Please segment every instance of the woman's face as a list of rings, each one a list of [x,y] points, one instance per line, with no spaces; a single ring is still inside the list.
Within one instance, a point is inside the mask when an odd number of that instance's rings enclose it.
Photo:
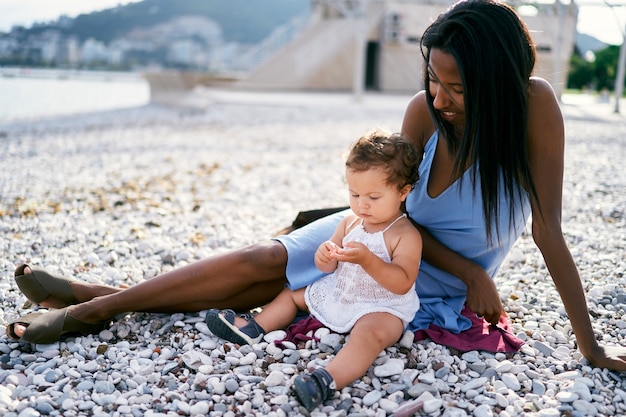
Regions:
[[[453,56],[439,49],[433,48],[430,52],[428,68],[430,81],[428,87],[430,93],[433,98],[433,105],[436,110],[439,111],[442,118],[454,126],[464,126],[465,122],[464,101],[464,90],[460,74],[455,60]]]

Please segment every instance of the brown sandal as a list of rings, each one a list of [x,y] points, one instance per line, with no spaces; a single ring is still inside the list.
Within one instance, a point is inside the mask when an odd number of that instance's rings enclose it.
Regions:
[[[15,269],[15,279],[18,286],[24,295],[33,303],[38,304],[42,301],[51,296],[65,303],[67,306],[79,303],[71,288],[70,283],[76,280],[59,276],[53,275],[41,268],[26,264],[22,264]],[[31,273],[23,274],[26,267],[30,268]]]
[[[34,312],[21,317],[8,325],[6,331],[7,335],[14,340],[40,344],[50,344],[58,341],[64,336],[72,334],[78,334],[82,335],[98,333],[106,327],[109,322],[87,323],[81,321],[67,314],[67,306],[66,308],[44,312]],[[27,326],[24,335],[21,337],[15,334],[14,327],[17,323]]]

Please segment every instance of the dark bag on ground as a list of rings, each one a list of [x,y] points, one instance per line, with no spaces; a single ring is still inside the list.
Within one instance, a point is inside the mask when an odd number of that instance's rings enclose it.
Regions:
[[[299,212],[298,214],[290,226],[287,227],[276,233],[276,236],[289,233],[310,223],[326,216],[345,210],[349,208],[349,206],[342,206],[344,207],[339,207],[320,209]]]

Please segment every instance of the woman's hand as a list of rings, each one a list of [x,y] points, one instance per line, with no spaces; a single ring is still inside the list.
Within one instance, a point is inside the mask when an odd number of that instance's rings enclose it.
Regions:
[[[488,323],[497,324],[501,316],[505,314],[504,309],[498,292],[494,282],[484,269],[477,265],[471,272],[471,278],[463,279],[468,287],[466,304],[468,308],[479,316],[483,316]]]

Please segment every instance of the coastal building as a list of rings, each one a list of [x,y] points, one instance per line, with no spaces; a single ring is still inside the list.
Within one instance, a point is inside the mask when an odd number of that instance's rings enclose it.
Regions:
[[[420,36],[434,18],[452,3],[448,0],[312,0],[311,15],[305,27],[287,44],[241,76],[234,85],[249,88],[296,90],[354,91],[358,93],[364,89],[386,92],[411,92],[423,88],[421,79],[423,62],[419,46]],[[574,2],[563,3],[557,0],[551,3],[514,1],[509,3],[516,8],[531,31],[536,47],[538,60],[535,74],[550,80],[559,96],[566,85],[569,60],[574,48],[578,8]]]

